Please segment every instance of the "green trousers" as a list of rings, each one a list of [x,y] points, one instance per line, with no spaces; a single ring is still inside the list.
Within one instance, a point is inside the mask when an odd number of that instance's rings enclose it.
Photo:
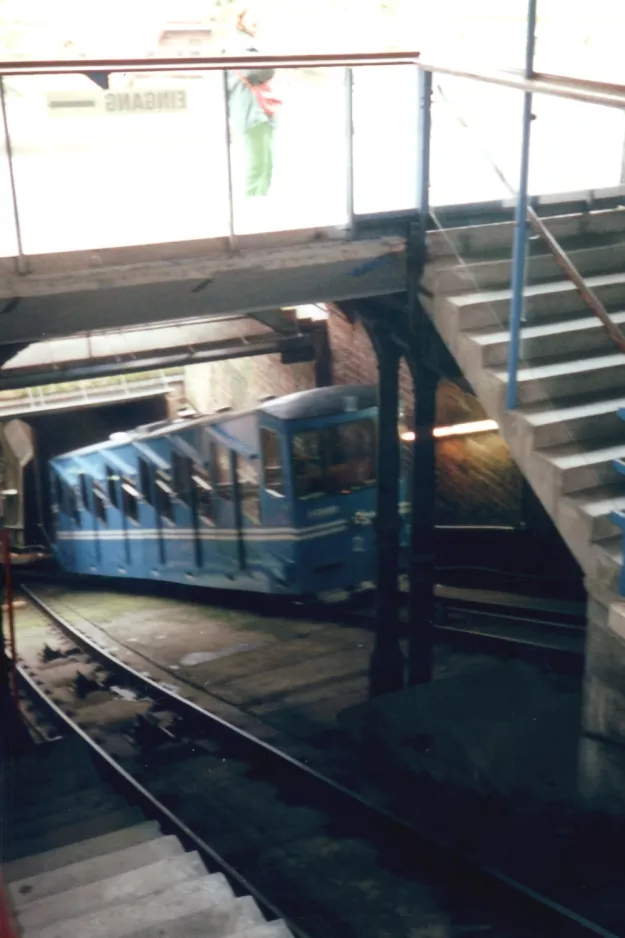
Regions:
[[[267,195],[271,186],[273,171],[273,151],[274,125],[267,120],[254,126],[245,132],[246,164],[246,193],[247,197],[263,196]]]

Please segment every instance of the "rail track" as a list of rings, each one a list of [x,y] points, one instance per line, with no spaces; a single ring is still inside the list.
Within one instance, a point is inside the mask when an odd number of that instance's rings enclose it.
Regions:
[[[610,935],[606,930],[497,871],[477,865],[430,841],[411,825],[253,736],[217,717],[118,660],[82,634],[28,590],[29,597],[45,615],[47,623],[38,636],[32,628],[20,672],[30,693],[38,695],[70,732],[77,732],[125,783],[141,785],[147,799],[158,803],[194,843],[246,885],[245,889],[285,916],[291,928],[312,936],[426,935],[429,928],[442,927],[441,934],[489,932],[498,936],[544,936]],[[40,663],[48,635],[47,663]],[[50,634],[57,636],[55,649],[50,647]]]

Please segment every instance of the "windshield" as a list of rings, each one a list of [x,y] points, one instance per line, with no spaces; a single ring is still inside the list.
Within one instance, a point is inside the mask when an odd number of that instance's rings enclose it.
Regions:
[[[295,491],[298,499],[309,499],[326,495],[343,495],[374,485],[376,481],[376,426],[372,419],[362,419],[319,429],[302,431],[293,435],[292,443],[293,470]]]

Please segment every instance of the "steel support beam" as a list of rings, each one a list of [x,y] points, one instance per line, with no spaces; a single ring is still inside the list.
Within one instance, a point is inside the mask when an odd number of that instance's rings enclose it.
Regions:
[[[434,429],[436,413],[436,394],[439,376],[422,362],[413,362],[411,369],[414,388],[414,414],[415,436],[412,452],[411,510],[411,535],[409,561],[409,571],[408,680],[409,685],[428,682],[432,677],[433,636],[435,605],[435,528],[436,478]]]
[[[403,689],[405,664],[399,641],[399,541],[400,519],[398,506],[400,462],[398,427],[399,397],[399,368],[400,354],[392,336],[379,321],[371,326],[370,331],[377,357],[379,373],[378,466],[378,482],[376,520],[377,532],[377,575],[375,643],[370,662],[369,687],[371,698]]]

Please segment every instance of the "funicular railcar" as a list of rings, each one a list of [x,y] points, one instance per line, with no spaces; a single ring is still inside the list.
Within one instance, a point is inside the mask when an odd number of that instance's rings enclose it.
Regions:
[[[101,444],[70,452],[49,461],[56,534],[55,552],[62,568],[77,573],[164,580],[216,587],[301,596],[329,597],[369,587],[374,576],[375,552],[373,517],[375,509],[377,400],[375,387],[344,386],[311,390],[268,401],[254,410],[152,425],[114,437]]]

